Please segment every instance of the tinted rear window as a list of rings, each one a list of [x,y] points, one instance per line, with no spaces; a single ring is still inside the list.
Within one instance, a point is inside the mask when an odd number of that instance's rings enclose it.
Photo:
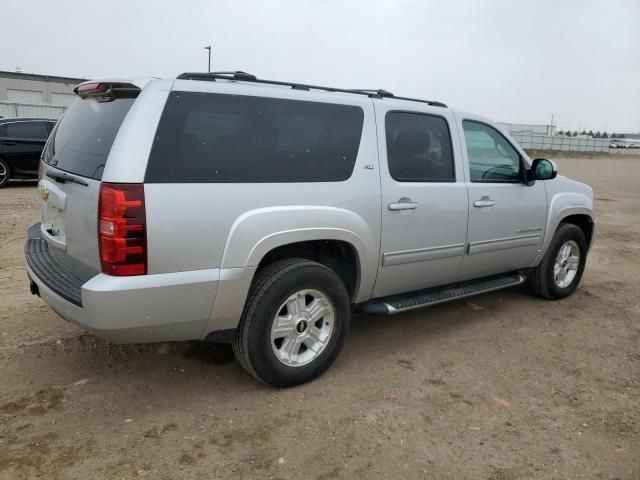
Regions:
[[[62,170],[82,176],[100,180],[102,175],[107,158],[116,135],[135,98],[117,98],[113,100],[100,102],[93,99],[77,99],[57,124],[43,153],[43,161]]]
[[[247,96],[185,92],[172,92],[165,107],[151,152],[145,181],[152,183],[260,183],[345,181],[352,174],[359,147],[363,123],[363,109],[354,106]]]
[[[455,182],[455,176],[451,140],[447,123],[444,118],[426,114],[407,112],[389,112],[386,117],[386,133],[388,165],[391,176],[396,180],[403,182]]]

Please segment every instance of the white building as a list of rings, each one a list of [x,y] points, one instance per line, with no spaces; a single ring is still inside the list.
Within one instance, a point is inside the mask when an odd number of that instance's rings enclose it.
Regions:
[[[556,135],[556,125],[524,124],[516,124],[501,122],[497,124],[505,131],[511,135],[515,134],[526,135],[543,135],[552,136]]]
[[[0,71],[0,117],[36,117],[58,119],[74,98],[73,89],[77,84],[83,82],[85,79],[43,75]]]

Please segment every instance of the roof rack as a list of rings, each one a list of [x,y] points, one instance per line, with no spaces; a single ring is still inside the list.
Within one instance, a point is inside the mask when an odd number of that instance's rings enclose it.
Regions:
[[[376,90],[370,89],[353,89],[349,91],[353,93],[366,94],[371,97],[379,98],[388,97],[395,97],[394,93],[381,89]]]
[[[392,93],[382,89],[343,89],[339,88],[280,81],[259,79],[254,75],[241,71],[220,71],[211,73],[197,72],[186,72],[179,75],[177,79],[195,80],[202,81],[231,80],[242,81],[272,85],[287,86],[297,90],[322,90],[324,91],[365,95],[371,98],[387,98],[424,103],[432,106],[447,107],[444,103],[435,101],[396,96]]]

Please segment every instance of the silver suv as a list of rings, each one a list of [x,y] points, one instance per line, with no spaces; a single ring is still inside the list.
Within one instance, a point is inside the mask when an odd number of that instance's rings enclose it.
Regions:
[[[232,343],[237,359],[250,374],[268,384],[284,387],[308,381],[326,371],[342,347],[353,310],[387,315],[528,282],[532,291],[543,298],[558,299],[571,294],[579,284],[594,235],[593,191],[589,186],[556,175],[555,163],[542,159],[531,161],[523,150],[490,120],[453,110],[439,102],[398,97],[386,91],[350,90],[263,80],[242,72],[203,74],[190,72],[171,79],[84,82],[74,89],[78,97],[50,135],[40,165],[41,222],[29,228],[25,250],[31,289],[61,316],[113,342],[160,342],[198,339]]]

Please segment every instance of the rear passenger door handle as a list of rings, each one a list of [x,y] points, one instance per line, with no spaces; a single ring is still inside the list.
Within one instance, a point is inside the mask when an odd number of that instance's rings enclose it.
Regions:
[[[417,208],[418,204],[412,201],[408,198],[402,198],[395,202],[389,203],[388,209],[393,211],[406,210],[413,210]]]
[[[474,207],[480,207],[478,208],[485,207],[491,207],[495,205],[497,201],[491,200],[489,196],[484,196],[479,200],[477,200],[473,202]]]

